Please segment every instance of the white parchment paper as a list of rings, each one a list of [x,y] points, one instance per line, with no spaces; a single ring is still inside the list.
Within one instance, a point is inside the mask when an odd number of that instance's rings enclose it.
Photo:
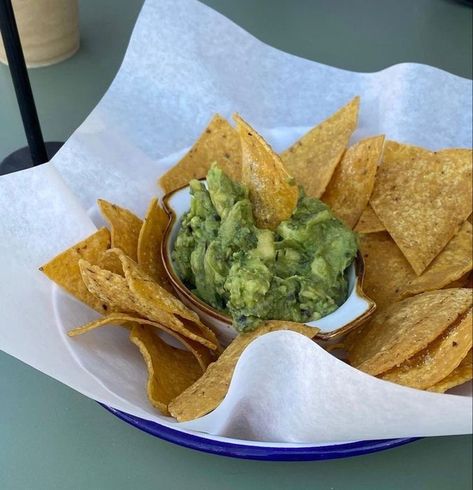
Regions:
[[[472,82],[424,65],[401,64],[373,74],[354,73],[329,67],[283,53],[260,42],[225,18],[194,0],[147,0],[139,17],[124,62],[105,97],[49,164],[0,178],[0,348],[8,353],[90,397],[124,411],[186,431],[198,431],[235,438],[292,443],[324,443],[358,439],[470,433],[472,429],[471,386],[459,396],[427,393],[384,382],[348,367],[305,338],[291,332],[270,333],[251,344],[240,359],[228,395],[218,410],[199,420],[182,425],[156,413],[148,403],[144,388],[147,375],[139,353],[119,328],[105,328],[71,340],[64,334],[68,329],[94,317],[94,313],[54,287],[36,269],[60,251],[94,231],[95,201],[99,196],[128,207],[142,215],[151,196],[160,194],[155,180],[189,147],[216,111],[228,117],[237,110],[265,135],[278,151],[286,147],[306,129],[325,118],[357,94],[362,98],[360,126],[353,138],[383,133],[394,139],[435,149],[448,146],[472,147]]]

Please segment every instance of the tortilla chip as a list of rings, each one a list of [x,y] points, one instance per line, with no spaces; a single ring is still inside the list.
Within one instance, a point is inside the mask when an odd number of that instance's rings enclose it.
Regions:
[[[240,180],[241,174],[241,147],[239,138],[234,128],[223,118],[216,113],[205,130],[186,155],[171,169],[160,178],[159,183],[166,194],[167,193],[185,186],[193,179],[198,179],[205,178],[210,167],[213,162],[217,162],[219,166],[228,176],[234,180]]]
[[[330,206],[336,216],[342,220],[351,228],[355,226],[367,205],[373,189],[378,165],[382,155],[384,140],[384,135],[365,139],[350,147],[345,153],[337,166],[329,183],[322,197],[323,201]]]
[[[377,375],[385,372],[400,364],[425,348],[471,307],[472,301],[472,295],[470,289],[446,289],[438,291],[427,292],[405,299],[388,307],[382,311],[376,312],[369,323],[360,330],[358,334],[346,340],[345,345],[348,360],[354,367],[373,375]]]
[[[115,252],[119,249],[109,249],[102,253],[99,259],[95,265],[97,265],[101,268],[109,271],[124,277],[123,267],[119,258]]]
[[[434,385],[428,388],[427,391],[442,393],[450,389],[467,382],[468,381],[472,380],[473,376],[472,355],[472,350],[470,350],[466,356],[461,362],[457,368],[453,371],[445,378]]]
[[[468,273],[463,276],[457,280],[453,281],[442,288],[442,289],[453,288],[471,288],[472,286],[472,273]]]
[[[139,236],[137,248],[137,257],[138,263],[141,269],[168,291],[172,293],[173,289],[165,270],[161,253],[161,247],[163,236],[169,222],[169,217],[158,203],[157,199],[153,199],[148,208]]]
[[[362,213],[354,229],[354,231],[361,233],[371,233],[385,231],[386,229],[382,222],[379,219],[370,204],[368,204]]]
[[[357,125],[359,106],[360,101],[359,97],[355,97],[350,102],[320,124],[316,126],[280,155],[286,169],[304,189],[308,196],[318,198],[322,196],[349,142],[351,136]]]
[[[131,327],[136,324],[151,326],[155,328],[159,331],[164,332],[178,341],[192,353],[200,365],[203,373],[206,368],[215,358],[208,349],[202,345],[185,337],[166,327],[158,323],[128,314],[120,313],[111,313],[111,314],[73,329],[68,332],[69,337],[78,336],[91,331],[97,328],[108,325],[124,326]]]
[[[285,170],[280,158],[257,132],[238,115],[234,115],[241,141],[242,149],[242,182],[247,185],[257,227],[275,229],[281,221],[288,219],[296,207],[299,195],[299,191],[293,180]]]
[[[121,249],[127,255],[136,260],[137,256],[138,237],[142,226],[142,220],[140,219],[130,211],[115,204],[110,203],[100,198],[97,202],[103,216],[109,224],[111,228],[111,243],[112,247]]]
[[[84,259],[92,263],[97,263],[103,252],[109,248],[110,244],[110,233],[106,228],[102,228],[82,241],[58,255],[39,269],[49,278],[73,296],[90,307],[101,313],[106,311],[108,305],[89,292],[82,279],[79,264],[79,259]]]
[[[387,232],[378,232],[360,236],[360,251],[363,257],[365,265],[365,273],[363,281],[363,290],[376,304],[379,311],[401,299],[401,293],[406,284],[416,277],[414,272],[402,253],[396,244]]]
[[[214,349],[218,348],[219,344],[215,334],[211,329],[201,322],[197,314],[185,306],[181,301],[155,282],[140,269],[137,264],[128,257],[123,254],[119,254],[128,286],[131,292],[144,303],[171,314],[176,315],[188,321],[184,323],[187,329],[192,331],[197,335],[206,339],[212,344]]]
[[[226,349],[217,361],[209,366],[203,376],[179,396],[169,404],[169,411],[179,422],[191,420],[203,416],[216,408],[225,397],[236,365],[243,351],[255,339],[269,332],[280,330],[291,330],[311,338],[317,334],[318,329],[295,323],[282,321],[271,321],[264,324],[254,331],[244,334],[240,334]]]
[[[371,202],[372,207],[417,274],[420,275],[447,244],[472,211],[472,175],[471,150],[464,149],[446,150],[435,153],[424,149],[392,142],[386,142],[382,166],[379,167]]]
[[[472,225],[467,221],[465,221],[459,231],[450,241],[430,265],[423,274],[412,279],[402,291],[402,296],[405,297],[417,294],[424,291],[440,289],[453,282],[461,278],[472,269],[473,263],[472,253],[473,249],[472,230]]]
[[[188,338],[200,343],[213,350],[218,347],[207,339],[202,337],[196,326],[193,332],[188,325],[184,325],[176,316],[163,310],[158,308],[155,303],[148,303],[140,297],[136,295],[129,289],[126,279],[109,271],[104,270],[81,259],[79,263],[83,280],[89,291],[106,303],[111,305],[114,309],[124,313],[135,313],[145,318],[156,322]]]
[[[168,412],[168,403],[180,394],[200,377],[202,373],[201,368],[192,353],[178,349],[169,345],[154,333],[152,327],[140,325],[135,325],[130,334],[130,339],[139,349],[145,361],[148,371],[147,393],[151,404],[167,416]]]
[[[461,320],[452,325],[442,334],[424,349],[414,356],[396,367],[380,375],[381,379],[417,389],[425,389],[432,386],[446,377],[460,364],[472,346],[472,314],[471,309]]]

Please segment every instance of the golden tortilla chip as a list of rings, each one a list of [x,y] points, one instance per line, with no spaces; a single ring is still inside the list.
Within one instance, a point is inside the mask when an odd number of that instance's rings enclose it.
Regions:
[[[322,197],[323,201],[330,206],[336,216],[343,221],[351,228],[355,226],[367,205],[373,189],[378,165],[382,155],[384,140],[384,135],[365,139],[350,147],[345,153],[337,166],[329,183]]]
[[[201,368],[192,353],[181,350],[171,346],[165,342],[153,332],[152,327],[141,325],[135,325],[130,334],[130,339],[139,349],[145,361],[148,371],[147,393],[151,404],[167,416],[168,412],[168,404],[199,378],[202,373]]]
[[[473,249],[472,230],[472,225],[467,221],[465,221],[457,234],[453,237],[425,271],[419,276],[412,279],[402,291],[402,296],[407,297],[425,291],[440,289],[453,282],[461,278],[472,269],[473,263],[472,253]]]
[[[161,207],[156,199],[153,199],[150,204],[139,235],[137,250],[137,257],[138,263],[141,269],[167,290],[172,293],[173,289],[166,273],[161,254],[161,247],[163,236],[169,222],[169,217]]]
[[[281,221],[288,219],[296,208],[299,195],[299,191],[293,180],[285,170],[280,158],[256,131],[238,115],[234,115],[241,141],[242,149],[242,182],[249,188],[249,196],[252,202],[255,220],[258,227],[263,228],[275,229]]]
[[[156,322],[175,331],[183,336],[200,343],[213,350],[217,348],[215,344],[207,339],[202,337],[198,328],[194,326],[194,331],[187,325],[186,325],[174,315],[157,307],[155,303],[148,303],[132,292],[129,288],[125,278],[111,272],[92,265],[82,259],[79,263],[83,280],[88,290],[98,298],[104,302],[111,305],[114,309],[124,313],[135,313],[145,318]]]
[[[225,397],[237,362],[245,348],[255,339],[269,332],[280,330],[291,330],[311,338],[317,334],[318,329],[295,323],[283,321],[269,321],[252,332],[241,334],[229,345],[217,361],[209,366],[203,376],[179,396],[169,404],[169,411],[179,422],[191,420],[203,416],[216,408]]]
[[[179,334],[172,330],[167,328],[159,323],[124,313],[111,313],[111,314],[70,330],[67,334],[71,337],[78,336],[91,331],[97,328],[108,325],[124,326],[128,327],[137,324],[151,326],[162,332],[166,333],[181,343],[193,354],[204,372],[206,368],[215,358],[206,347]]]
[[[298,184],[302,186],[308,196],[318,198],[322,196],[349,142],[351,136],[357,125],[359,106],[360,101],[359,97],[355,97],[346,105],[324,121],[312,129],[289,148],[281,154],[282,161],[289,174],[293,176]]]
[[[185,186],[193,179],[198,179],[205,178],[210,167],[213,162],[217,162],[220,168],[233,180],[240,180],[241,174],[241,147],[239,138],[234,128],[223,118],[216,113],[205,130],[187,154],[171,169],[160,178],[159,183],[166,194],[167,193]]]
[[[128,285],[131,292],[144,303],[171,314],[176,315],[189,322],[184,322],[187,329],[199,336],[205,338],[217,349],[219,344],[215,334],[211,329],[201,322],[197,314],[185,306],[181,301],[155,282],[140,269],[137,264],[128,257],[123,254],[118,254],[120,258]]]
[[[453,371],[445,378],[427,389],[427,391],[442,393],[450,389],[467,382],[468,381],[472,380],[473,376],[472,355],[472,351],[471,349],[461,362],[457,368]]]
[[[371,233],[385,231],[386,229],[382,222],[379,219],[370,204],[368,204],[362,213],[354,229],[354,231],[361,233]]]
[[[429,388],[449,375],[462,361],[472,346],[472,313],[471,309],[463,318],[452,325],[442,334],[424,349],[398,366],[380,375],[381,379],[414,388],[421,389]]]
[[[376,304],[379,311],[395,302],[401,298],[401,293],[406,284],[416,277],[414,272],[402,253],[396,244],[387,232],[378,232],[360,236],[360,251],[363,257],[365,265],[365,273],[363,283],[363,290]]]
[[[435,153],[427,150],[390,141],[386,143],[382,165],[379,167],[371,202],[372,207],[417,274],[420,275],[447,244],[472,211],[472,175],[471,150],[464,149],[446,150]]]
[[[78,260],[83,259],[94,264],[98,262],[103,252],[109,248],[110,244],[110,233],[106,228],[102,228],[87,238],[61,253],[40,268],[45,275],[73,296],[90,307],[101,313],[106,311],[108,305],[89,292],[82,279]]]
[[[94,265],[96,265],[103,269],[104,269],[124,277],[123,267],[119,258],[115,251],[119,249],[111,249],[107,250],[103,252],[99,259]]]
[[[472,295],[470,289],[445,289],[437,291],[427,292],[403,300],[390,306],[382,311],[376,312],[371,321],[361,329],[359,333],[348,339],[345,344],[348,360],[354,367],[373,375],[381,374],[398,365],[419,352],[440,335],[454,322],[470,308],[472,303]]]
[[[138,239],[142,225],[142,220],[140,219],[130,211],[115,204],[110,203],[100,198],[97,202],[103,216],[110,226],[111,230],[111,244],[113,248],[119,248],[127,255],[136,260],[137,258],[137,251]]]

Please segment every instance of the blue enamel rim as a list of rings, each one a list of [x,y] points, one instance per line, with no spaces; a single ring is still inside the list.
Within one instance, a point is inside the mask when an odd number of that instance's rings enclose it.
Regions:
[[[360,441],[344,444],[325,446],[286,447],[252,446],[204,438],[179,431],[154,422],[148,421],[131,415],[108,406],[100,404],[107,410],[120,419],[141,430],[156,437],[181,446],[200,451],[230,457],[244,459],[275,461],[302,461],[325,460],[343,458],[366,454],[381,451],[413,442],[420,438],[409,438],[389,439],[373,441]]]

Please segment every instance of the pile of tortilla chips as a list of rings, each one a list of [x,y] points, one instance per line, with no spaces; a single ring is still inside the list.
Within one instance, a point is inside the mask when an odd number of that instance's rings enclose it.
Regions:
[[[421,389],[442,392],[471,379],[472,315],[471,311],[472,225],[467,219],[472,210],[471,150],[451,149],[434,152],[385,140],[384,136],[374,136],[349,146],[349,141],[357,125],[360,100],[356,97],[328,119],[316,126],[280,155],[276,154],[260,135],[239,116],[235,115],[236,129],[217,114],[185,157],[159,179],[166,194],[184,186],[193,178],[205,178],[212,162],[217,162],[230,177],[247,184],[257,226],[273,229],[283,220],[289,218],[296,207],[301,185],[308,196],[323,199],[347,225],[360,233],[360,246],[365,262],[364,290],[379,306],[373,318],[349,335],[344,342],[348,360],[353,366],[385,380]],[[202,416],[216,408],[225,396],[236,364],[245,347],[257,337],[271,331],[286,329],[314,338],[319,329],[285,321],[268,321],[252,332],[240,335],[223,351],[211,329],[177,298],[166,274],[161,255],[161,243],[170,218],[154,198],[143,220],[122,207],[99,199],[98,205],[108,225],[56,257],[40,270],[69,293],[103,315],[100,319],[71,330],[68,334],[73,337],[105,325],[113,325],[128,329],[130,340],[140,350],[148,370],[147,392],[150,402],[164,414],[171,414],[181,422]],[[172,346],[162,338],[162,333],[171,336],[181,347]]]

